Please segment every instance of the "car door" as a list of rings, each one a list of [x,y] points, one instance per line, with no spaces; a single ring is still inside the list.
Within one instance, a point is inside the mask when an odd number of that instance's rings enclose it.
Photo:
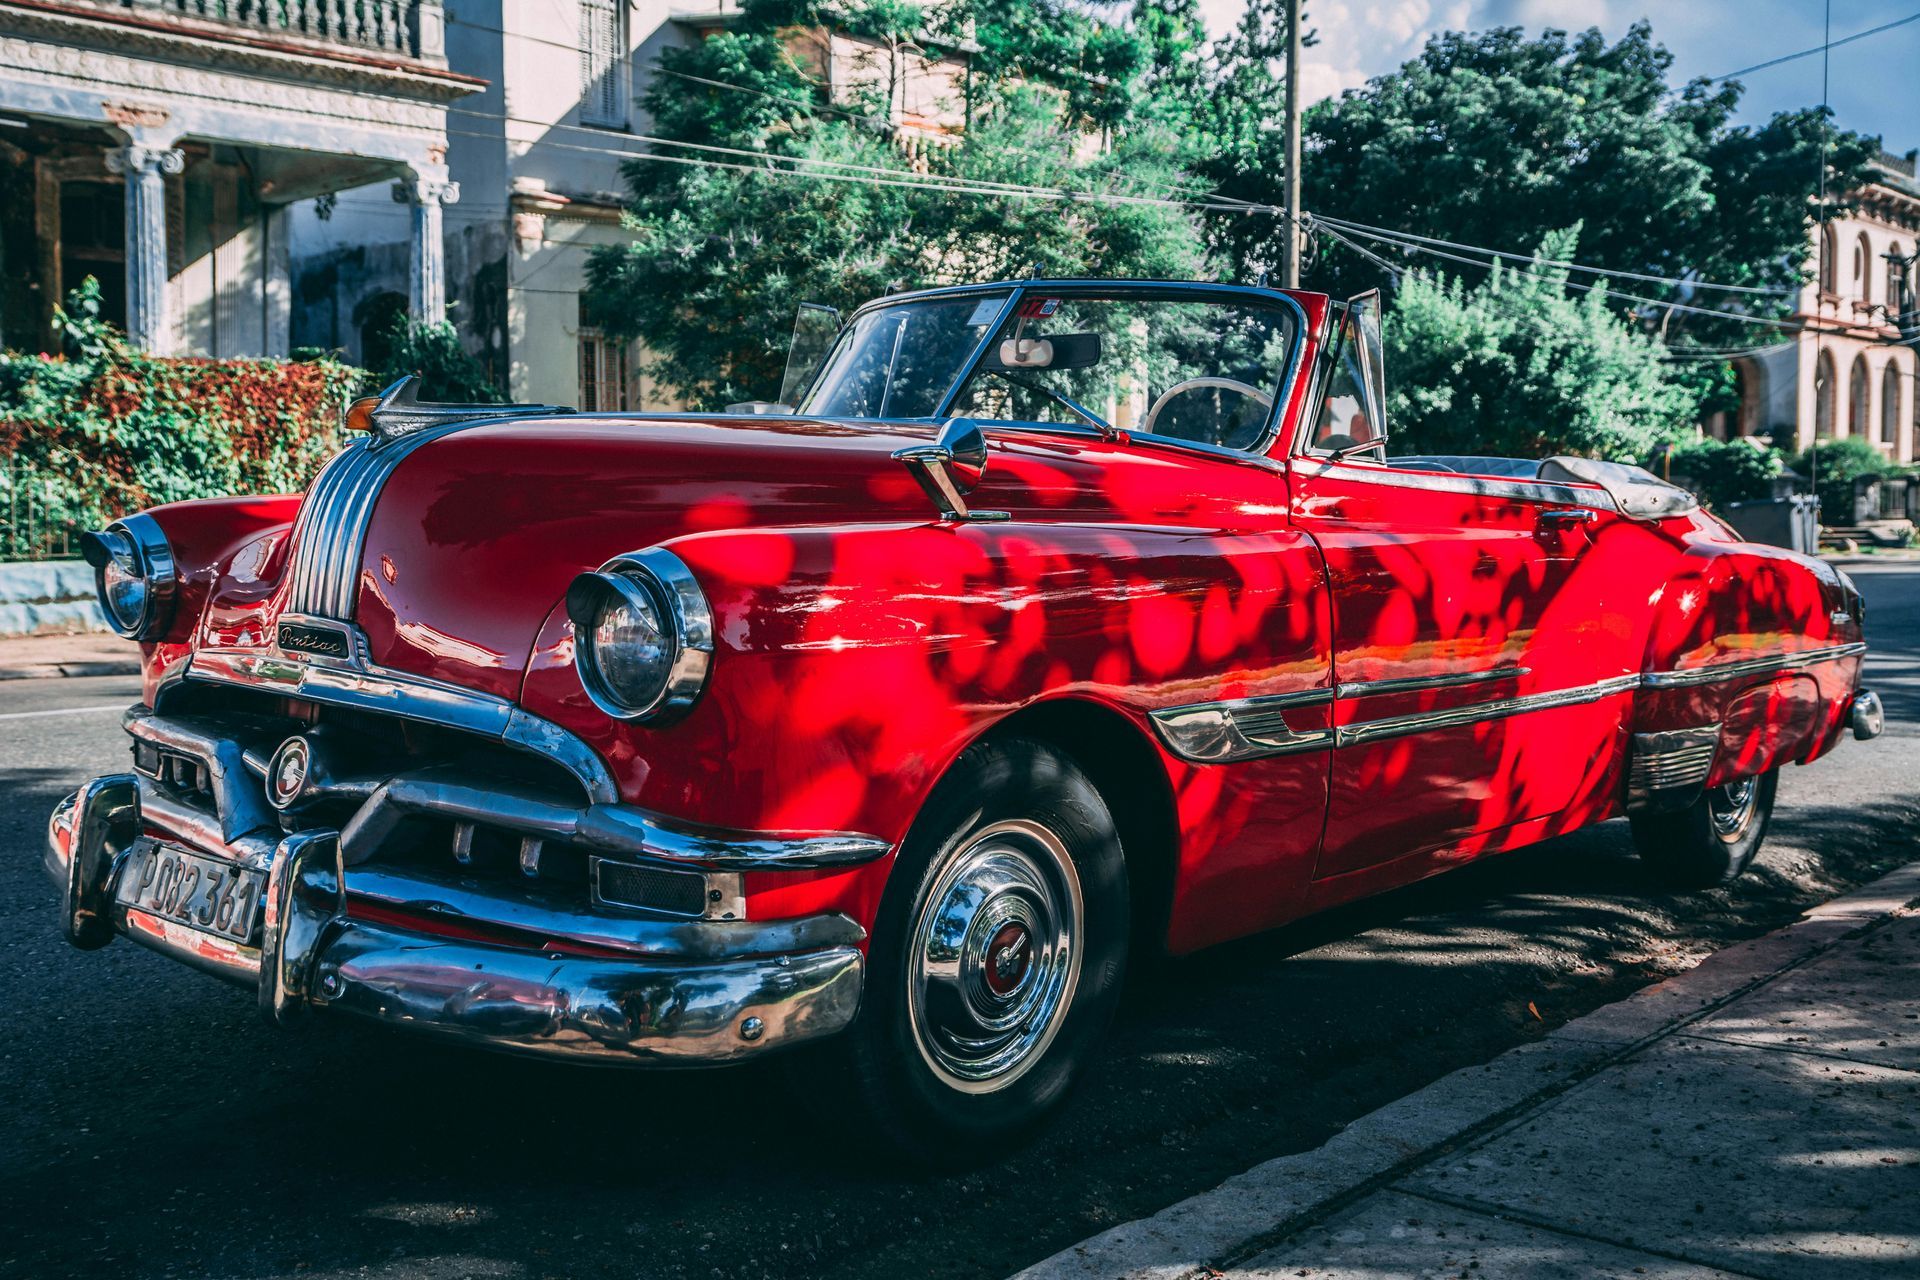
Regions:
[[[1556,817],[1577,812],[1621,754],[1629,637],[1610,628],[1582,569],[1616,517],[1604,490],[1507,474],[1492,459],[1406,465],[1387,462],[1376,310],[1358,299],[1344,311],[1341,342],[1326,369],[1313,429],[1290,462],[1292,518],[1319,544],[1326,563],[1332,603],[1336,691],[1328,821],[1317,877],[1341,877],[1418,853],[1461,857],[1551,831]]]

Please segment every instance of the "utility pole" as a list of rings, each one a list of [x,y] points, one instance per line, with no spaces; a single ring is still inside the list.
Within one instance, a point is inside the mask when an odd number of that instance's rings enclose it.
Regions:
[[[1300,288],[1302,248],[1300,231],[1301,209],[1301,122],[1300,85],[1301,42],[1300,15],[1301,0],[1286,0],[1287,45],[1285,100],[1285,202],[1284,253],[1282,265],[1282,284],[1286,289]]]

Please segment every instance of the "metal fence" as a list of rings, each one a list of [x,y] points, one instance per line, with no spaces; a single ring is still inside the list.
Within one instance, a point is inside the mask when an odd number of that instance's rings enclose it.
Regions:
[[[86,527],[63,498],[67,488],[62,479],[16,456],[0,460],[0,560],[68,559],[78,557],[78,537]]]

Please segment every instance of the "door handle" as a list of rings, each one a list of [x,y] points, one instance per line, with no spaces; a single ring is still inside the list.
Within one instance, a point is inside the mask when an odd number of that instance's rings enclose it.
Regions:
[[[1563,508],[1543,510],[1538,516],[1538,524],[1545,526],[1578,525],[1591,524],[1596,518],[1596,514],[1593,510],[1585,508]]]

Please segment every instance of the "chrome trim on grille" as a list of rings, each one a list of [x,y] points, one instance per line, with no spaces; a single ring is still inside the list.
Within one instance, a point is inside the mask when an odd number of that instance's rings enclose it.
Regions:
[[[1863,642],[1845,644],[1766,657],[1717,663],[1702,667],[1647,673],[1642,680],[1646,686],[1656,688],[1692,686],[1745,676],[1777,672],[1862,655],[1868,650]]]
[[[603,803],[618,800],[618,789],[602,759],[575,735],[500,698],[406,674],[349,663],[321,663],[254,651],[203,649],[193,653],[183,678],[267,690],[282,696],[383,713],[487,736],[550,757],[579,779],[591,800]]]

